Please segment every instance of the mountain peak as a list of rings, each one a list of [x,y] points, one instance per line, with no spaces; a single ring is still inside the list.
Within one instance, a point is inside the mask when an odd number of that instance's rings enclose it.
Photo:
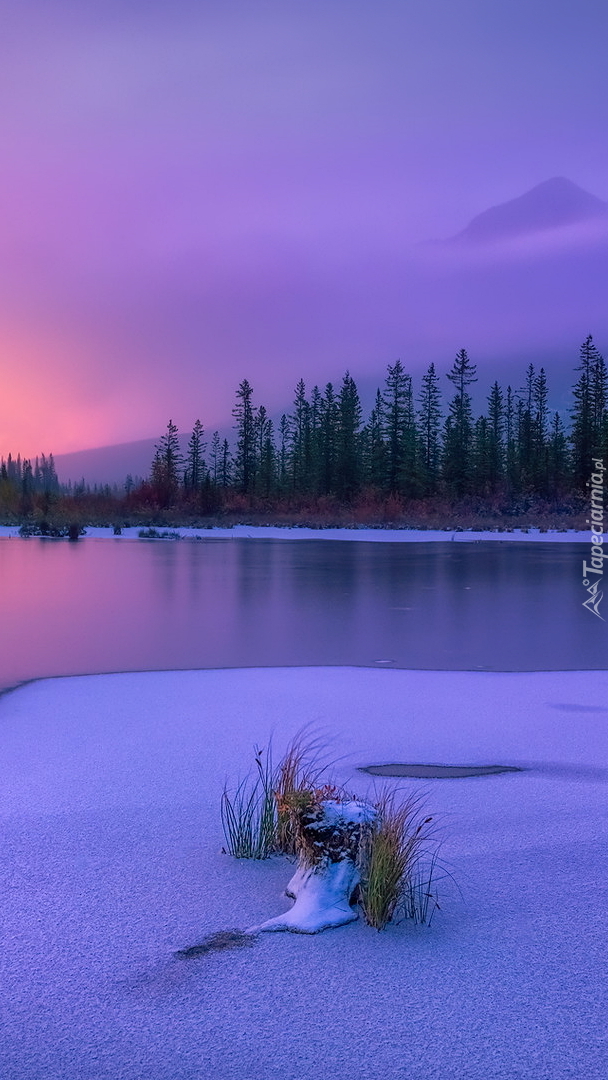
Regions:
[[[454,237],[453,241],[477,244],[483,244],[551,230],[608,216],[608,204],[565,177],[554,177],[539,184],[520,196],[492,207],[473,218],[466,228]]]

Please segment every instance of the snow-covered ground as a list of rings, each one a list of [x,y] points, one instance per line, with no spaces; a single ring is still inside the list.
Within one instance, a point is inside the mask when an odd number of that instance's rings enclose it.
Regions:
[[[347,541],[394,542],[429,542],[446,541],[471,542],[483,540],[501,541],[552,542],[584,542],[590,544],[590,533],[571,529],[566,531],[552,530],[542,531],[538,529],[502,531],[474,531],[396,529],[374,528],[339,528],[317,529],[298,527],[258,526],[238,525],[231,528],[218,528],[206,529],[158,527],[158,531],[176,533],[182,538],[223,539],[343,540]],[[112,528],[88,526],[85,535],[92,538],[137,539],[141,527],[125,528],[119,537],[115,537]],[[19,526],[0,526],[0,538],[18,537]]]
[[[597,1080],[605,1075],[608,1002],[605,963],[607,913],[608,672],[504,674],[321,668],[208,671],[91,676],[33,682],[0,698],[1,875],[0,898],[0,1076],[12,1080],[432,1080]],[[241,863],[221,853],[219,799],[225,776],[235,780],[251,762],[252,746],[273,734],[277,754],[303,723],[312,723],[330,738],[336,776],[364,797],[373,781],[356,766],[387,761],[528,765],[527,771],[472,779],[397,782],[410,791],[423,791],[445,834],[443,855],[463,892],[460,897],[448,880],[441,887],[442,909],[429,929],[400,924],[380,934],[360,922],[316,936],[261,935],[254,945],[183,960],[173,956],[215,930],[252,926],[285,910],[284,887],[293,869],[284,859]]]

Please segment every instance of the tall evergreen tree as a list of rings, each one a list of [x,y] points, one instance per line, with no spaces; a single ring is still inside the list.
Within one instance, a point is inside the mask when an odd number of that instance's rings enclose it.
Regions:
[[[275,480],[275,450],[273,438],[273,421],[268,417],[266,408],[262,405],[258,409],[256,419],[256,454],[257,458],[256,471],[256,482],[257,490],[267,498],[269,497]]]
[[[221,467],[222,445],[218,430],[215,430],[212,435],[210,451],[210,475],[213,484],[217,486],[219,481]]]
[[[320,439],[321,473],[321,490],[322,494],[328,494],[335,490],[336,452],[337,412],[338,407],[332,383],[327,383],[321,404],[320,427],[319,435]]]
[[[284,493],[287,489],[289,485],[288,472],[289,446],[291,437],[290,420],[286,414],[282,414],[279,425],[278,471],[278,483],[280,491]]]
[[[568,451],[567,440],[559,413],[555,411],[551,425],[551,429],[548,440],[548,494],[555,498],[559,497],[564,494],[568,486],[569,479],[568,472]]]
[[[447,377],[455,388],[455,393],[449,404],[449,413],[445,425],[443,471],[444,479],[449,492],[461,498],[470,490],[472,478],[473,418],[471,397],[467,388],[476,381],[476,367],[471,362],[465,349],[461,349],[455,358],[452,368]]]
[[[510,384],[506,390],[505,409],[505,474],[507,494],[511,495],[519,489],[516,431],[515,402],[515,394]]]
[[[491,428],[487,416],[481,416],[474,423],[472,458],[472,468],[471,485],[477,494],[486,497],[490,495],[492,491],[491,435]]]
[[[237,402],[232,412],[236,421],[237,441],[235,465],[235,481],[243,493],[249,493],[253,490],[255,482],[256,451],[255,430],[255,414],[252,402],[253,389],[246,378],[239,385],[237,392]]]
[[[430,494],[436,490],[439,476],[441,443],[440,429],[441,423],[441,396],[438,377],[435,370],[435,366],[432,362],[422,378],[422,386],[419,398],[418,426],[420,450],[419,463],[423,493]]]
[[[572,427],[570,439],[572,448],[572,463],[575,487],[585,491],[591,469],[591,459],[600,448],[601,436],[598,427],[598,417],[602,409],[602,389],[596,388],[596,378],[602,383],[603,360],[593,342],[593,338],[590,334],[580,348],[580,362],[576,370],[581,372],[572,392],[574,403],[572,411]]]
[[[504,434],[505,427],[504,404],[503,394],[500,386],[496,380],[491,389],[488,399],[488,483],[490,492],[495,493],[498,489],[503,478],[505,461]]]
[[[180,447],[177,426],[169,419],[166,431],[161,437],[155,449],[155,454],[152,466],[152,484],[162,505],[170,505],[175,499],[179,491],[180,475],[183,464],[183,458]]]
[[[233,462],[228,441],[225,437],[222,444],[221,455],[220,478],[220,484],[223,489],[229,488],[232,480]]]
[[[413,410],[411,378],[405,371],[400,359],[393,365],[388,365],[383,398],[384,441],[386,448],[387,470],[387,487],[392,494],[410,486],[415,458],[415,441],[416,437]]]
[[[206,444],[204,440],[204,429],[201,421],[196,419],[188,444],[184,482],[186,490],[197,492],[202,488],[206,474],[204,455]]]
[[[548,384],[545,370],[542,366],[534,379],[533,395],[532,463],[532,478],[534,490],[543,495],[547,490],[549,466],[548,441]]]
[[[318,495],[322,489],[322,429],[323,399],[319,387],[315,385],[311,393],[309,413],[309,437],[310,441],[309,482],[309,489]]]
[[[337,409],[336,468],[336,492],[340,499],[349,501],[360,487],[361,479],[361,469],[359,431],[361,423],[362,410],[356,385],[348,370],[344,377],[338,398]]]
[[[291,418],[290,433],[291,437],[289,458],[290,456],[290,463],[292,487],[295,492],[308,491],[310,479],[310,407],[306,397],[306,390],[304,381],[300,379],[296,387],[294,402],[294,412]]]
[[[362,447],[363,466],[365,482],[374,488],[379,490],[385,487],[387,467],[386,458],[386,449],[383,437],[384,425],[384,405],[380,389],[377,389],[374,405],[370,413],[368,421],[363,430]]]

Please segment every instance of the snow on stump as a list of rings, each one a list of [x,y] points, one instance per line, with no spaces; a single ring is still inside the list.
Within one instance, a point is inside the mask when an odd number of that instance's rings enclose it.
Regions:
[[[318,803],[303,807],[297,814],[296,829],[298,860],[297,868],[286,889],[286,895],[294,898],[295,903],[289,911],[256,927],[255,931],[289,931],[299,933],[315,933],[356,920],[359,915],[350,903],[359,879],[357,860],[362,838],[371,827],[377,812],[369,804],[355,800],[342,802],[335,799],[325,799]]]

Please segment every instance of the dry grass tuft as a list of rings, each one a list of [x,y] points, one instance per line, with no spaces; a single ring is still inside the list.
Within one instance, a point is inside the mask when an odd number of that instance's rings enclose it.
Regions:
[[[423,861],[433,843],[433,818],[424,814],[421,796],[409,796],[403,802],[399,798],[399,792],[385,790],[375,804],[378,815],[377,821],[362,849],[360,899],[362,909],[367,923],[379,930],[383,929],[401,907],[404,916],[419,922],[429,922],[437,902],[431,891],[434,868],[436,864],[436,849],[431,857],[428,880],[424,881]]]

